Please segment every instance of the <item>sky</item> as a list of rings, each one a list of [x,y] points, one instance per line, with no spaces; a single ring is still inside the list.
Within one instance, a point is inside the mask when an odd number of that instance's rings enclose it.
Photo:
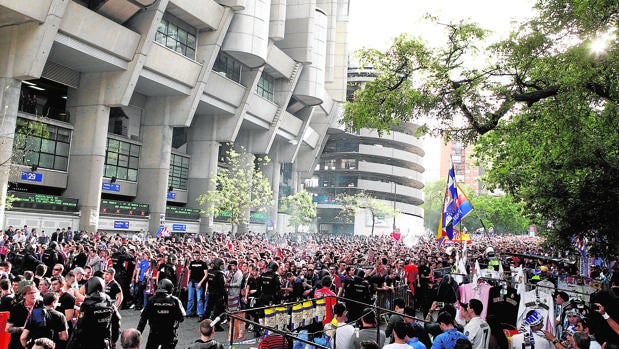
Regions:
[[[364,47],[383,50],[389,47],[394,38],[403,33],[407,33],[419,37],[431,45],[436,45],[445,40],[439,25],[433,24],[423,18],[427,14],[436,17],[443,23],[465,19],[478,23],[481,27],[491,31],[490,39],[494,41],[506,37],[517,21],[521,21],[534,15],[533,8],[535,0],[379,0],[350,0],[348,32],[348,49],[352,59],[353,52]],[[426,153],[424,164],[425,168],[424,178],[426,183],[434,181],[445,175],[439,173],[440,161],[440,139],[426,139],[424,146]]]

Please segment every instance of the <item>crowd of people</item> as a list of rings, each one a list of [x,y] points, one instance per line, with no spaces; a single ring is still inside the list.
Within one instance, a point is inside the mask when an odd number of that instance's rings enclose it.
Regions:
[[[254,308],[326,297],[326,315],[308,331],[317,338],[327,338],[330,346],[343,349],[466,348],[509,348],[505,330],[512,329],[511,344],[513,348],[592,348],[604,344],[609,348],[619,342],[619,326],[613,319],[619,316],[615,292],[619,290],[619,266],[607,260],[595,264],[590,275],[599,282],[596,294],[574,297],[573,290],[562,291],[562,284],[579,273],[578,265],[553,250],[550,257],[538,238],[519,236],[475,236],[469,245],[439,245],[433,238],[421,238],[412,245],[388,236],[374,237],[319,235],[301,237],[289,234],[271,236],[250,232],[237,237],[229,233],[189,234],[161,237],[144,234],[129,235],[81,232],[60,228],[50,235],[26,227],[6,229],[0,242],[0,311],[10,311],[6,329],[11,335],[9,349],[49,347],[50,343],[57,348],[114,348],[119,341],[123,346],[135,345],[146,326],[151,326],[146,348],[175,348],[178,339],[175,331],[182,321],[199,321],[200,338],[190,348],[209,348],[215,344],[211,336],[227,324],[226,312],[246,311],[248,333],[263,335],[264,311]],[[138,327],[120,333],[120,308],[141,311]],[[380,321],[387,321],[384,333],[380,329]],[[271,338],[260,341],[266,349]],[[392,310],[383,318],[379,310]],[[575,283],[590,283],[580,278]]]

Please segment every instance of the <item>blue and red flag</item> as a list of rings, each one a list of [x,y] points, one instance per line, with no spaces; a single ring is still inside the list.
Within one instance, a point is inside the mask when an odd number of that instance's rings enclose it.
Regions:
[[[437,239],[441,245],[445,238],[452,240],[454,235],[454,226],[458,224],[461,220],[473,210],[473,207],[470,201],[456,183],[455,176],[455,172],[452,161],[449,169],[445,194],[437,235]]]

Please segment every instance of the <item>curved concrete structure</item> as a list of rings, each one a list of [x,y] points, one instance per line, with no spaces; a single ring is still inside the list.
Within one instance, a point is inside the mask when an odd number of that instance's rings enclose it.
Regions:
[[[257,68],[262,66],[266,61],[268,53],[271,0],[255,0],[246,2],[246,7],[242,10],[236,12],[229,29],[223,44],[222,50],[229,54],[244,64],[251,68]]]

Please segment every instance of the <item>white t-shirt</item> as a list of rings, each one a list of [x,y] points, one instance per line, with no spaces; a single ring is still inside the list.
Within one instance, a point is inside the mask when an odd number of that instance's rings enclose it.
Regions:
[[[381,349],[411,349],[412,347],[405,343],[392,343],[390,344],[386,345]]]
[[[469,339],[471,341],[473,349],[487,349],[489,345],[490,337],[490,328],[488,324],[480,317],[473,317],[465,326],[463,332]]]
[[[335,341],[332,341],[331,340],[331,344],[332,348],[334,343],[335,342],[337,348],[344,349],[348,349],[352,347],[352,337],[355,331],[354,327],[350,324],[344,324],[337,327],[335,338]]]
[[[535,333],[533,333],[534,343],[534,349],[554,349],[554,346],[551,341],[548,340],[544,337],[542,337]],[[511,340],[513,349],[519,349],[532,348],[532,346],[527,346],[523,347],[524,339],[524,333],[520,333],[513,336]]]

